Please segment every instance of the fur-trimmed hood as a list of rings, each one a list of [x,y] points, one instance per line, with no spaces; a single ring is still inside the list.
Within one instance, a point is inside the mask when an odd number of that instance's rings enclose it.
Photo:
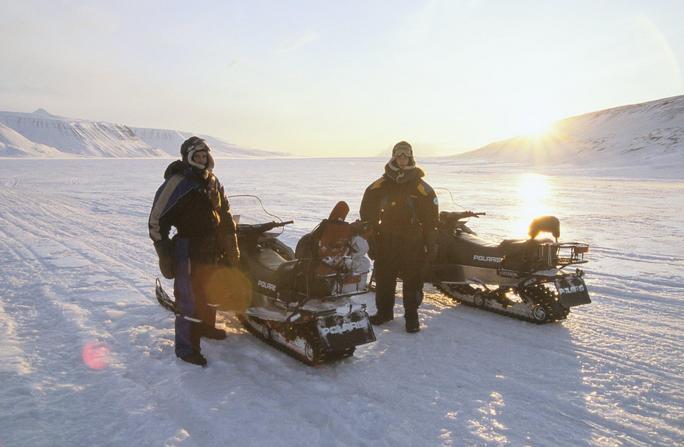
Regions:
[[[402,170],[396,163],[395,159],[391,159],[385,166],[385,170],[384,177],[397,183],[406,183],[410,181],[419,179],[425,176],[424,170],[414,165]]]

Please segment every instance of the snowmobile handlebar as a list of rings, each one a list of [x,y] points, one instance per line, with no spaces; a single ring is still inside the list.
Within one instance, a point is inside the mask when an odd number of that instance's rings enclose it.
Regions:
[[[237,234],[259,234],[264,233],[278,227],[283,227],[290,224],[295,223],[291,219],[290,221],[276,222],[275,221],[258,224],[237,224]]]
[[[477,212],[466,210],[467,211],[451,212],[446,211],[440,212],[440,221],[450,221],[452,222],[467,218],[473,217],[477,217],[486,215],[486,212]]]
[[[480,212],[466,211],[466,216],[464,217],[477,217],[486,215],[486,212]]]

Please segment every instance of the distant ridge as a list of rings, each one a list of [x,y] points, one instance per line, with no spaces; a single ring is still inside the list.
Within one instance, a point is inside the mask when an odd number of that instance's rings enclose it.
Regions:
[[[65,118],[54,115],[51,114],[44,109],[40,108],[38,109],[32,113],[33,115],[42,116],[50,118],[63,119],[67,119]]]
[[[55,148],[30,141],[20,134],[12,129],[0,123],[0,157],[56,157],[62,153]]]
[[[0,112],[0,157],[100,157],[107,158],[136,157],[177,157],[181,143],[190,136],[197,135],[205,138],[211,147],[215,157],[229,157],[244,158],[286,156],[287,154],[276,152],[242,148],[212,136],[173,130],[137,128],[119,124],[61,117],[50,113],[46,109],[39,108],[32,113],[10,112]]]
[[[152,147],[156,147],[173,156],[178,156],[181,143],[191,136],[196,135],[206,140],[209,145],[212,149],[214,156],[223,157],[236,157],[241,158],[264,157],[274,157],[285,156],[288,155],[280,152],[243,148],[215,137],[196,133],[173,130],[131,127],[131,129],[139,138]]]
[[[684,95],[617,107],[571,117],[557,122],[552,133],[540,138],[520,136],[492,143],[478,149],[454,156],[460,160],[545,165],[555,164],[617,166],[636,166],[640,164],[669,166],[676,165],[684,167]]]

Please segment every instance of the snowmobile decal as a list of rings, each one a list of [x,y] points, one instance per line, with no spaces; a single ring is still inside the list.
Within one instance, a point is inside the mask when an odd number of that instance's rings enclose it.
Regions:
[[[262,280],[258,280],[257,283],[258,286],[265,289],[275,292],[276,290],[276,285]]]
[[[484,262],[494,263],[498,264],[502,262],[503,258],[501,257],[486,256],[480,255],[473,255],[473,260]]]
[[[346,322],[340,325],[329,327],[323,327],[319,329],[322,335],[335,334],[342,334],[353,331],[359,329],[364,329],[368,328],[368,320],[362,320],[357,322]]]
[[[586,287],[583,285],[578,285],[576,286],[572,285],[574,286],[563,288],[559,288],[557,289],[560,294],[569,294],[573,293],[582,292],[586,290]]]

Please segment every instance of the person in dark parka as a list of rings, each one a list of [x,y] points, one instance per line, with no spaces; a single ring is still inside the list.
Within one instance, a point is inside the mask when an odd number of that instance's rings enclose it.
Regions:
[[[209,147],[203,139],[193,136],[185,141],[181,147],[182,160],[173,161],[164,172],[164,182],[157,191],[149,218],[149,233],[159,257],[161,272],[168,278],[174,278],[174,292],[176,303],[175,338],[175,354],[186,362],[203,366],[207,363],[200,350],[200,337],[215,339],[225,339],[226,331],[215,328],[216,306],[210,302],[211,298],[207,285],[213,271],[220,265],[238,266],[239,252],[236,235],[236,227],[222,186],[213,173],[214,163]],[[176,235],[170,240],[169,235],[172,226],[176,228]]]
[[[418,311],[423,295],[423,274],[426,263],[433,261],[437,251],[438,200],[435,193],[428,183],[423,180],[424,172],[416,166],[411,145],[403,140],[394,146],[391,160],[386,164],[384,175],[369,186],[364,193],[360,210],[360,219],[372,225],[374,238],[370,253],[374,259],[374,272],[376,284],[376,301],[377,313],[370,318],[373,325],[380,325],[394,319],[393,311],[397,276],[403,279],[403,300],[406,332],[418,332],[420,328]]]

